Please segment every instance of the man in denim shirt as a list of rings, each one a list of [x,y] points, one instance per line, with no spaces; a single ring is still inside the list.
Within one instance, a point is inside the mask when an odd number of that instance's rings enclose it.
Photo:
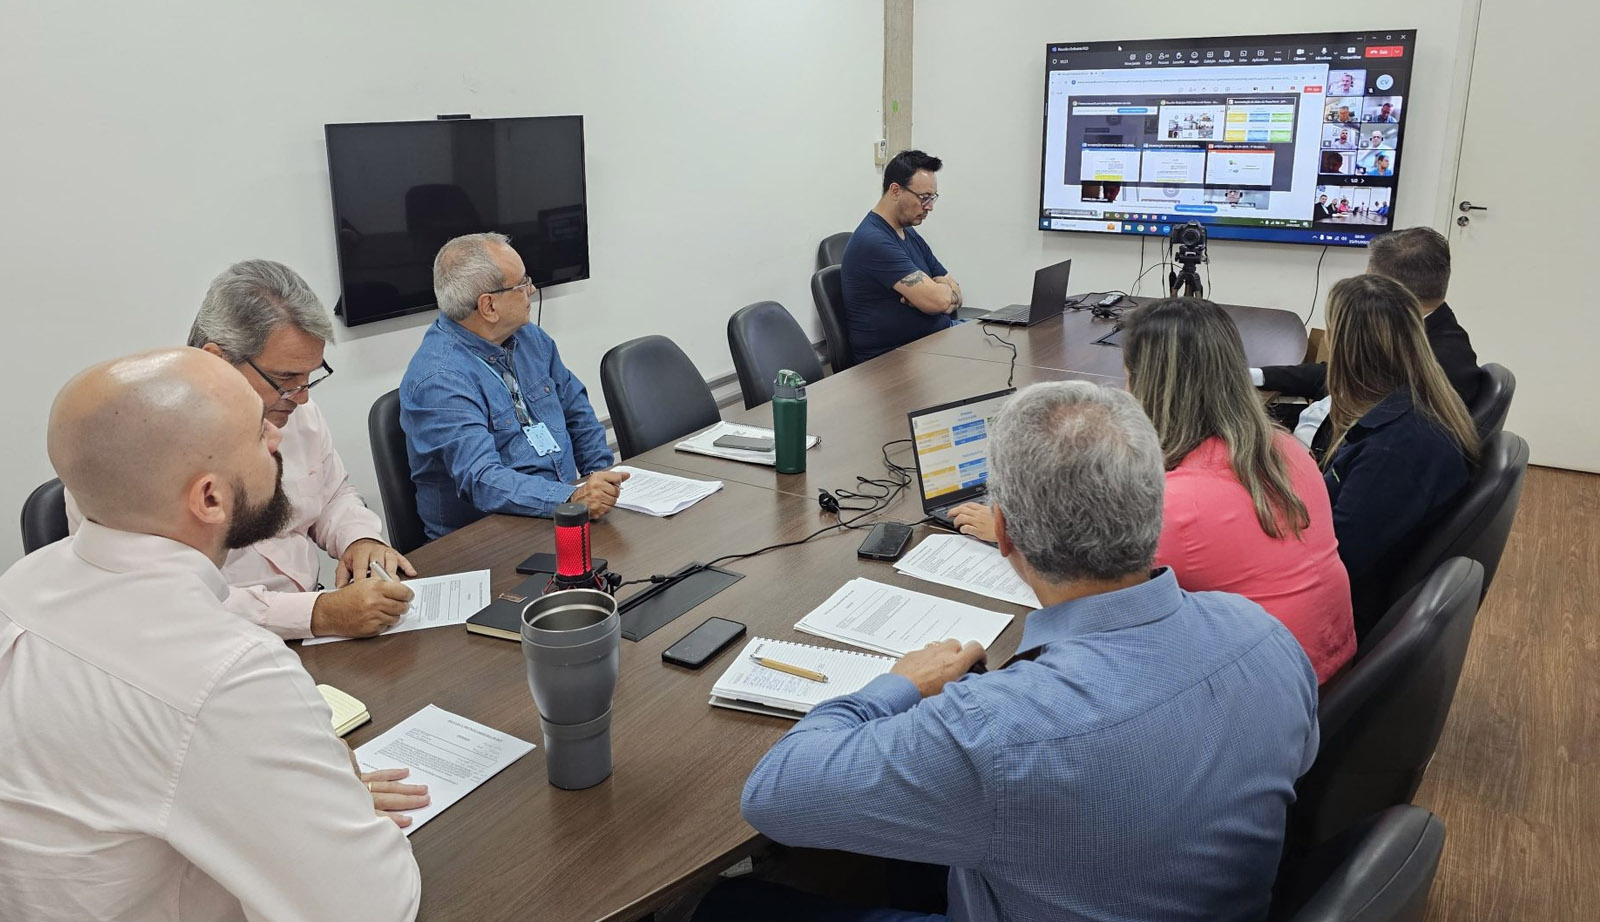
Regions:
[[[582,502],[596,519],[615,505],[625,473],[606,471],[615,460],[581,383],[563,364],[552,338],[528,320],[535,287],[505,235],[485,233],[457,237],[443,246],[434,261],[434,286],[440,312],[410,363],[400,386],[401,414],[419,512],[429,539],[438,538],[492,512],[548,517],[561,502]]]
[[[813,708],[756,766],[743,792],[743,815],[756,829],[779,843],[947,865],[950,920],[1174,922],[1241,922],[1265,919],[1296,779],[1309,768],[1317,748],[1317,684],[1310,663],[1291,633],[1254,602],[1225,592],[1183,592],[1170,570],[1149,571],[1162,525],[1164,466],[1156,433],[1131,395],[1080,381],[1033,385],[1014,396],[992,424],[990,488],[998,547],[1043,605],[1028,617],[1013,661],[980,676],[966,673],[986,656],[978,644],[946,640],[910,654],[863,688]],[[769,884],[736,883],[712,892],[696,919],[912,920],[928,916],[884,910],[831,911],[802,894],[774,895]]]

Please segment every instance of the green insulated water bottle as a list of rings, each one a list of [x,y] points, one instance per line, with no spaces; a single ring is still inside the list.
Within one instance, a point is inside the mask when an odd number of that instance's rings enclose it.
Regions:
[[[795,371],[781,370],[777,373],[772,405],[776,460],[776,471],[785,474],[803,473],[806,468],[806,381]]]

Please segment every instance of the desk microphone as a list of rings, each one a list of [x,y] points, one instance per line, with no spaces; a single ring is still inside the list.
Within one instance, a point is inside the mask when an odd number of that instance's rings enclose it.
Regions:
[[[588,508],[584,504],[568,502],[557,506],[553,512],[557,566],[556,572],[548,582],[545,593],[580,588],[614,591],[609,585],[608,574],[597,573],[594,567],[591,552],[590,518]]]

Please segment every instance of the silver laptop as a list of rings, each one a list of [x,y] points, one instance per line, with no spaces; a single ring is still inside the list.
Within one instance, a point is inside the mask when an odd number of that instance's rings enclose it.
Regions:
[[[1072,259],[1036,270],[1031,300],[1028,305],[1012,305],[976,318],[980,322],[992,322],[1013,325],[1031,326],[1057,315],[1064,309]]]
[[[908,417],[924,513],[947,527],[953,527],[949,510],[966,502],[986,502],[986,489],[989,472],[988,440],[991,422],[1016,389],[1007,389],[909,413]]]

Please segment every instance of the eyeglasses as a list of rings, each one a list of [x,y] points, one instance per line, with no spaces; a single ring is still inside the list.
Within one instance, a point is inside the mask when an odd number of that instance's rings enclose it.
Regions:
[[[290,388],[283,388],[278,381],[250,359],[244,361],[261,376],[277,393],[281,399],[292,399],[307,391],[326,380],[333,374],[333,370],[324,360],[320,365],[320,370],[325,372],[317,378],[308,380],[305,384]]]
[[[903,191],[914,196],[924,207],[932,206],[939,198],[939,193],[927,193],[919,194],[905,187],[901,187]]]
[[[513,285],[492,290],[484,293],[492,295],[509,292],[520,289],[527,289],[530,297],[534,289],[534,284],[530,276],[525,276],[523,280]]]

